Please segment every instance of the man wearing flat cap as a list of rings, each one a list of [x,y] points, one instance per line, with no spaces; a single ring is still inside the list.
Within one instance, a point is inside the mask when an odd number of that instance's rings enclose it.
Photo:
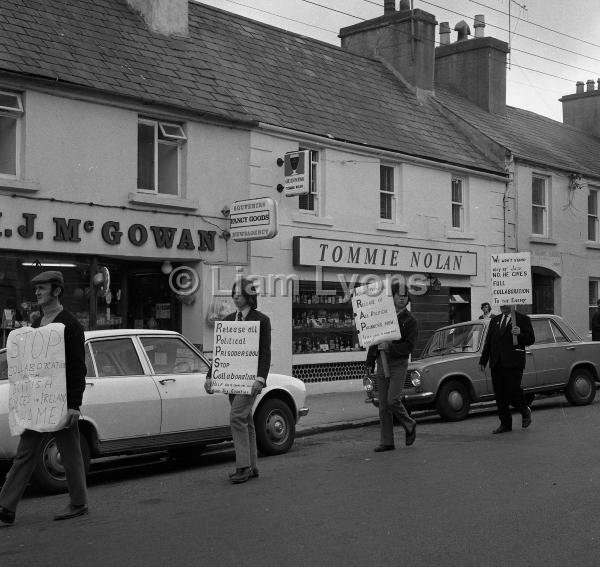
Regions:
[[[84,389],[86,372],[83,328],[73,314],[63,308],[60,301],[64,288],[64,281],[61,271],[46,271],[33,278],[31,282],[35,287],[35,295],[43,316],[33,321],[32,326],[37,327],[53,323],[62,323],[64,328],[66,386],[68,413],[68,420],[65,428],[53,433],[61,456],[61,460],[65,469],[70,498],[70,504],[53,517],[56,521],[82,516],[88,512],[85,468],[80,446],[78,422]],[[0,522],[14,524],[16,508],[35,468],[37,456],[46,434],[26,429],[21,436],[16,456],[0,493]]]

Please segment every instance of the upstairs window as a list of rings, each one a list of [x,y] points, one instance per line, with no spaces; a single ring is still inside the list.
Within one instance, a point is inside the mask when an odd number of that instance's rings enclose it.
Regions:
[[[452,178],[451,195],[451,216],[452,228],[460,231],[464,230],[465,216],[464,190],[463,183],[463,179],[456,177]]]
[[[395,221],[395,196],[394,173],[394,168],[390,166],[380,165],[380,185],[379,190],[380,212],[380,219],[384,220]]]
[[[598,190],[594,189],[590,189],[588,196],[588,241],[597,242],[599,241],[598,224]]]
[[[298,204],[299,210],[318,213],[319,199],[319,152],[316,150],[310,150],[309,177],[309,184],[310,192],[305,195],[300,195]],[[300,148],[301,151],[307,148]]]
[[[23,112],[23,108],[21,95],[4,91],[0,91],[0,175],[15,177],[19,176],[19,155],[18,151],[20,144],[19,136],[20,128],[20,122]]]
[[[176,196],[181,195],[182,146],[187,139],[182,125],[146,119],[140,119],[138,123],[138,171],[137,182],[138,190]]]
[[[532,234],[539,236],[548,236],[548,200],[546,179],[542,177],[538,177],[534,176],[532,179]]]

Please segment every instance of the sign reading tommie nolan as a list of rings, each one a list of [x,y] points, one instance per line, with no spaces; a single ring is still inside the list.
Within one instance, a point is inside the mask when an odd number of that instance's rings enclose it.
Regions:
[[[252,386],[257,377],[259,344],[260,321],[217,321],[215,325],[214,334],[212,369],[211,379],[214,392],[230,394],[250,394]]]
[[[7,345],[7,358],[9,385],[9,428],[13,436],[19,435],[26,429],[42,432],[54,432],[64,427],[68,411],[67,405],[65,363],[64,324],[60,323],[52,323],[39,328],[23,327],[12,331],[9,335]]]
[[[532,304],[531,256],[529,252],[522,252],[520,253],[513,253],[491,254],[491,287],[492,305],[496,306],[505,305],[515,305]]]
[[[294,237],[293,242],[294,266],[319,266],[337,268],[346,268],[376,270],[394,270],[427,273],[443,273],[467,276],[477,274],[477,254],[472,252],[432,249],[404,246],[398,246],[330,240],[306,237]]]
[[[352,304],[355,317],[355,323],[359,337],[360,346],[367,348],[372,345],[387,341],[397,340],[401,338],[400,330],[393,299],[386,281],[381,281],[358,287],[352,290]]]
[[[277,216],[277,203],[271,198],[260,198],[240,201],[235,201],[232,205],[230,213],[230,230],[231,236],[234,241],[243,241],[265,239],[273,238],[278,233]]]
[[[310,152],[307,150],[300,150],[302,151],[289,152],[284,155],[284,194],[289,197],[308,194],[310,191]]]

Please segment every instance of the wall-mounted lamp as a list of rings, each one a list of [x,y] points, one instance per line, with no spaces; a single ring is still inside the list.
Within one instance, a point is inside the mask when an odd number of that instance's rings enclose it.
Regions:
[[[170,261],[164,261],[161,265],[161,271],[164,275],[168,275],[173,271],[173,267]]]
[[[440,290],[442,286],[441,282],[437,277],[433,276],[430,273],[429,278],[429,286],[430,290],[436,291]]]
[[[229,206],[225,205],[221,210],[222,215],[225,217],[229,217],[230,213],[230,209]]]

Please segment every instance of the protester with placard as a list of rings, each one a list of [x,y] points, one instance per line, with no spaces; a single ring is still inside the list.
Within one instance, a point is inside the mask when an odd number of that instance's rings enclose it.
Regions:
[[[414,443],[416,436],[416,421],[412,419],[402,401],[402,391],[408,366],[409,357],[414,350],[418,335],[418,328],[417,321],[407,308],[411,300],[405,289],[401,290],[399,282],[394,282],[390,288],[396,310],[401,335],[400,339],[374,345],[369,348],[366,361],[366,371],[369,376],[374,374],[377,381],[379,400],[380,432],[380,443],[373,451],[381,452],[395,449],[393,426],[393,416],[397,417],[405,430],[405,442],[408,447]],[[377,372],[374,371],[377,362]]]
[[[43,315],[36,319],[33,327],[45,326],[51,323],[62,323],[64,327],[66,389],[68,413],[65,427],[53,433],[61,456],[61,461],[65,469],[70,498],[70,502],[64,509],[54,516],[54,520],[63,520],[83,515],[88,512],[87,493],[84,463],[80,447],[78,422],[85,384],[86,369],[85,362],[84,331],[74,315],[63,308],[60,301],[64,288],[64,281],[61,271],[46,271],[33,278],[31,282],[35,287],[35,295]],[[21,435],[15,458],[0,493],[0,521],[7,524],[14,523],[16,509],[36,465],[36,461],[46,434],[41,432],[26,429]]]
[[[532,423],[532,410],[527,406],[521,386],[522,375],[526,364],[525,348],[535,342],[535,337],[530,318],[526,315],[515,311],[516,325],[512,325],[511,310],[515,307],[510,305],[501,305],[501,314],[494,316],[490,321],[486,338],[479,363],[483,372],[489,361],[493,387],[497,405],[500,422],[500,426],[493,431],[494,435],[512,431],[512,418],[510,410],[510,404],[522,414],[522,427],[527,428]]]
[[[236,471],[229,475],[230,481],[234,484],[244,483],[251,478],[258,478],[256,437],[252,411],[255,400],[265,386],[269,372],[271,357],[271,325],[269,317],[257,310],[257,293],[254,283],[246,279],[241,279],[233,284],[232,297],[237,310],[225,317],[224,321],[256,321],[260,323],[258,358],[258,365],[256,371],[256,379],[252,385],[250,394],[230,394],[229,399],[231,407],[230,416],[230,423],[236,456]],[[209,393],[213,393],[210,369],[205,384],[205,390]]]

